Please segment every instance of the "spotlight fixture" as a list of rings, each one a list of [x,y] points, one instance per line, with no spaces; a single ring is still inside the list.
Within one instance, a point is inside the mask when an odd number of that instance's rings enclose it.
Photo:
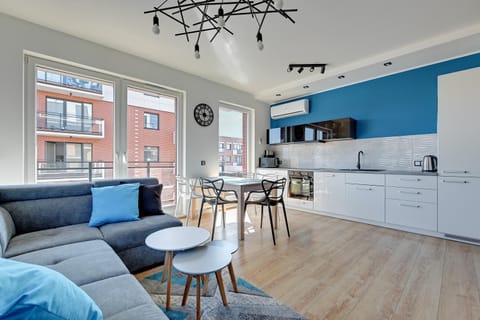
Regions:
[[[340,75],[336,78],[340,79],[344,79],[346,77],[344,75]]]
[[[212,43],[219,33],[224,31],[232,35],[234,34],[226,25],[233,16],[250,17],[258,26],[256,34],[257,45],[260,51],[264,49],[262,29],[265,22],[267,15],[276,14],[281,16],[292,23],[296,23],[288,13],[299,11],[296,9],[284,9],[284,0],[233,0],[229,1],[219,0],[192,0],[188,1],[182,0],[162,0],[160,5],[154,6],[152,10],[144,11],[144,14],[154,14],[152,30],[153,34],[159,34],[160,30],[158,14],[164,15],[181,26],[182,30],[174,35],[177,36],[185,36],[186,41],[190,43],[190,35],[196,35],[195,49],[199,43],[202,33],[207,33],[210,37]],[[200,17],[200,21],[187,21],[187,19],[194,19],[198,13]],[[195,57],[200,58],[199,50],[195,50]]]
[[[392,64],[392,62],[388,61],[389,62],[385,62],[383,65],[386,67],[393,65]]]
[[[277,93],[276,96],[279,97],[282,95],[279,93]]]
[[[290,72],[296,68],[298,68],[297,72],[299,73],[299,74],[303,72],[304,68],[309,68],[310,72],[316,71],[315,70],[315,68],[319,68],[321,73],[325,73],[325,71],[327,64],[289,64],[287,68],[287,72]]]
[[[304,85],[303,87],[304,89],[308,89],[311,87],[308,85]]]

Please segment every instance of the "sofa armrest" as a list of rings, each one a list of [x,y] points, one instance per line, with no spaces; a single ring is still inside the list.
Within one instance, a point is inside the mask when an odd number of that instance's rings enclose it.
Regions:
[[[3,257],[6,250],[9,242],[12,237],[16,234],[16,231],[14,223],[10,214],[7,210],[0,206],[0,257]]]

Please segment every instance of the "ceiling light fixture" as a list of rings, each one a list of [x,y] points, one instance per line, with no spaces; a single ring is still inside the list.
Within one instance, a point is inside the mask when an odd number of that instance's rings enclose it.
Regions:
[[[336,78],[340,79],[344,79],[346,77],[344,75],[340,75]]]
[[[298,68],[297,72],[299,73],[299,74],[303,72],[304,68],[309,68],[310,72],[312,72],[316,69],[314,68],[320,68],[320,70],[322,74],[326,72],[325,71],[327,64],[289,64],[287,68],[287,72],[290,72],[296,68]]]
[[[254,20],[258,26],[256,36],[258,49],[263,51],[264,47],[262,29],[267,15],[274,14],[278,14],[293,23],[296,23],[287,13],[299,11],[296,9],[283,9],[283,0],[237,0],[233,1],[215,0],[163,0],[161,4],[155,7],[151,10],[145,11],[144,14],[150,14],[154,13],[152,31],[155,35],[160,33],[159,19],[157,13],[164,15],[177,23],[182,27],[182,31],[174,34],[177,36],[185,36],[187,42],[191,41],[189,36],[195,34],[197,38],[195,48],[195,58],[200,58],[199,50],[197,50],[201,34],[207,32],[210,36],[210,42],[212,42],[222,30],[232,35],[233,33],[226,25],[230,18],[234,16],[245,16]],[[192,13],[200,13],[201,17],[200,21],[187,22],[187,19],[199,19]],[[213,12],[209,13],[209,8],[213,8]]]
[[[310,88],[310,86],[308,85],[304,85],[303,88],[306,89]]]
[[[392,62],[388,61],[389,62],[385,62],[384,65],[385,67],[393,65],[392,64]]]
[[[279,97],[282,95],[279,93],[277,93],[276,96]]]

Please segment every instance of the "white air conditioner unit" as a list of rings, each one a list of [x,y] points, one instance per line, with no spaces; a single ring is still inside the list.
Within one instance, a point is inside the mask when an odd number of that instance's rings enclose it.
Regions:
[[[271,119],[277,119],[306,114],[310,113],[309,112],[309,99],[303,99],[287,103],[274,106],[271,107]]]

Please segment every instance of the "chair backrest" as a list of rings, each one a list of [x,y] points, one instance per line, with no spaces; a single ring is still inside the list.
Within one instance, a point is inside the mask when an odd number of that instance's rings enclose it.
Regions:
[[[200,178],[200,184],[203,197],[206,200],[211,200],[220,198],[220,196],[223,190],[224,184],[224,180],[221,178],[212,179],[204,178]]]
[[[266,197],[270,200],[273,201],[279,201],[283,199],[283,195],[286,183],[286,178],[280,178],[282,179],[273,180],[263,179],[262,182],[262,187]]]
[[[177,188],[178,198],[182,197],[180,196],[186,197],[190,197],[191,193],[190,183],[188,178],[181,176],[177,176],[176,178],[177,184]]]

